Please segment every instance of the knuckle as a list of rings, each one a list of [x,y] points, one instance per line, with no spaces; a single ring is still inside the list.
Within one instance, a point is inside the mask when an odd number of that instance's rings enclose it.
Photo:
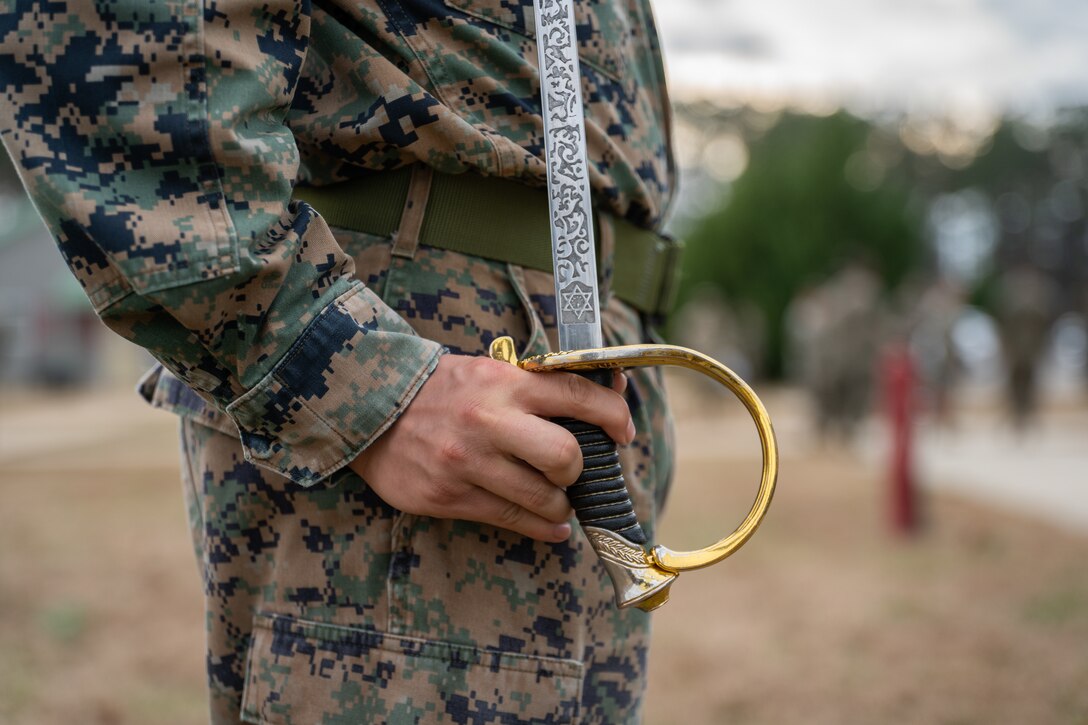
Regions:
[[[508,502],[501,507],[497,514],[497,523],[503,528],[511,529],[521,521],[524,515],[524,509],[516,503]]]
[[[587,405],[591,397],[593,390],[591,385],[576,375],[568,374],[566,377],[567,395],[570,402],[579,407]]]
[[[460,409],[459,414],[460,422],[465,426],[472,429],[476,429],[487,426],[491,422],[492,416],[487,407],[482,400],[477,399],[470,402],[465,405]]]
[[[439,457],[443,465],[448,468],[460,469],[468,463],[472,456],[471,448],[465,440],[458,438],[451,438],[442,443],[439,450]]]
[[[617,415],[615,423],[618,431],[626,431],[628,424],[628,422],[632,420],[630,413],[627,409],[623,409]]]
[[[552,507],[554,495],[554,487],[547,485],[537,485],[528,490],[526,496],[526,508],[533,511],[542,512],[547,510]]]
[[[468,369],[476,384],[481,385],[495,384],[507,378],[508,374],[517,368],[507,363],[497,361],[485,356],[476,356],[468,363]]]
[[[562,437],[555,446],[554,457],[556,468],[565,474],[564,478],[569,478],[568,483],[572,483],[576,480],[583,461],[581,450],[576,439],[573,435],[568,434]]]
[[[614,423],[625,425],[627,420],[630,416],[630,409],[625,399],[617,393],[612,392],[609,396],[608,402],[605,409]]]
[[[430,510],[434,514],[441,514],[447,509],[455,505],[460,499],[462,492],[460,487],[451,481],[443,480],[435,480],[427,491],[426,500]]]

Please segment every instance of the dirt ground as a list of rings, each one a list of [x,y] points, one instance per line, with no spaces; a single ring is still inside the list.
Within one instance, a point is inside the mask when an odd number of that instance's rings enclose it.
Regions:
[[[947,495],[926,497],[926,529],[910,541],[888,533],[881,476],[847,451],[815,447],[805,432],[802,402],[788,392],[771,392],[766,400],[778,427],[785,458],[772,512],[750,545],[718,567],[682,575],[668,605],[654,614],[655,634],[646,716],[648,725],[675,723],[1088,723],[1088,537]],[[17,725],[61,723],[203,723],[203,629],[199,579],[189,546],[176,467],[173,417],[146,409],[127,391],[49,397],[9,392],[0,399],[0,721]],[[681,390],[682,438],[679,479],[659,539],[673,549],[709,544],[742,518],[755,492],[759,450],[742,412],[699,406],[700,395]]]

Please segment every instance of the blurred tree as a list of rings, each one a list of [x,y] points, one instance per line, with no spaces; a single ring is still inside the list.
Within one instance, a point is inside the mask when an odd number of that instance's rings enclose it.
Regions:
[[[713,211],[697,223],[688,234],[680,304],[701,285],[712,285],[735,305],[756,305],[766,321],[764,372],[775,378],[783,373],[786,309],[799,291],[830,276],[847,262],[859,261],[870,266],[890,289],[926,260],[920,211],[910,204],[909,183],[898,162],[874,153],[874,135],[888,136],[869,123],[842,112],[825,117],[784,114],[771,130],[750,139],[748,167]]]
[[[995,222],[996,239],[992,259],[977,280],[970,280],[971,301],[992,314],[998,312],[997,281],[1005,271],[1025,264],[1046,273],[1059,285],[1059,302],[1055,313],[1067,310],[1088,310],[1088,246],[1083,242],[1088,236],[1088,109],[1071,108],[1062,110],[1046,122],[1012,118],[1003,119],[977,157],[961,169],[941,168],[920,158],[912,166],[919,180],[919,189],[927,198],[971,188],[985,195]]]

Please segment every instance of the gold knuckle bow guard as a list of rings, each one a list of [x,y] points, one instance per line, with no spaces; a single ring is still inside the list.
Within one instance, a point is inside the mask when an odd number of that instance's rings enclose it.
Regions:
[[[491,358],[517,365],[524,370],[532,372],[561,371],[579,371],[607,368],[615,369],[664,365],[683,367],[702,373],[729,389],[743,404],[750,414],[756,427],[762,448],[763,468],[757,495],[746,517],[733,532],[712,545],[694,551],[674,551],[660,545],[645,549],[609,531],[590,526],[584,527],[585,534],[606,568],[615,588],[617,605],[621,607],[636,606],[649,612],[667,602],[671,585],[680,572],[710,566],[728,557],[749,540],[764,518],[773,496],[778,472],[778,454],[776,438],[766,409],[751,388],[731,370],[716,360],[694,350],[674,345],[632,345],[552,353],[518,360],[513,340],[507,336],[494,340],[490,349]]]

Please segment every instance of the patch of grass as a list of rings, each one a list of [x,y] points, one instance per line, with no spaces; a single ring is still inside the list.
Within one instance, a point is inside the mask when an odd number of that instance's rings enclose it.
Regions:
[[[14,721],[16,717],[24,711],[32,700],[35,692],[35,685],[37,673],[31,665],[24,653],[19,653],[16,649],[0,646],[0,722]]]
[[[134,721],[147,723],[168,721],[178,723],[187,722],[197,723],[207,719],[207,692],[201,687],[195,688],[168,682],[160,682],[141,687],[131,694],[125,708]]]
[[[1023,611],[1024,619],[1035,624],[1048,625],[1063,625],[1080,616],[1088,614],[1088,597],[1082,589],[1064,588],[1044,593],[1029,600],[1025,605]]]
[[[49,607],[41,612],[38,618],[38,623],[43,632],[47,634],[50,638],[60,643],[69,644],[79,639],[86,630],[88,617],[85,606],[77,602],[60,602]]]
[[[1054,712],[1059,721],[1073,725],[1088,725],[1088,695],[1081,686],[1071,688],[1063,688],[1056,694],[1054,702]]]
[[[887,599],[884,605],[884,612],[890,620],[898,622],[928,620],[932,618],[931,611],[925,607],[923,603],[916,600],[900,596]]]

